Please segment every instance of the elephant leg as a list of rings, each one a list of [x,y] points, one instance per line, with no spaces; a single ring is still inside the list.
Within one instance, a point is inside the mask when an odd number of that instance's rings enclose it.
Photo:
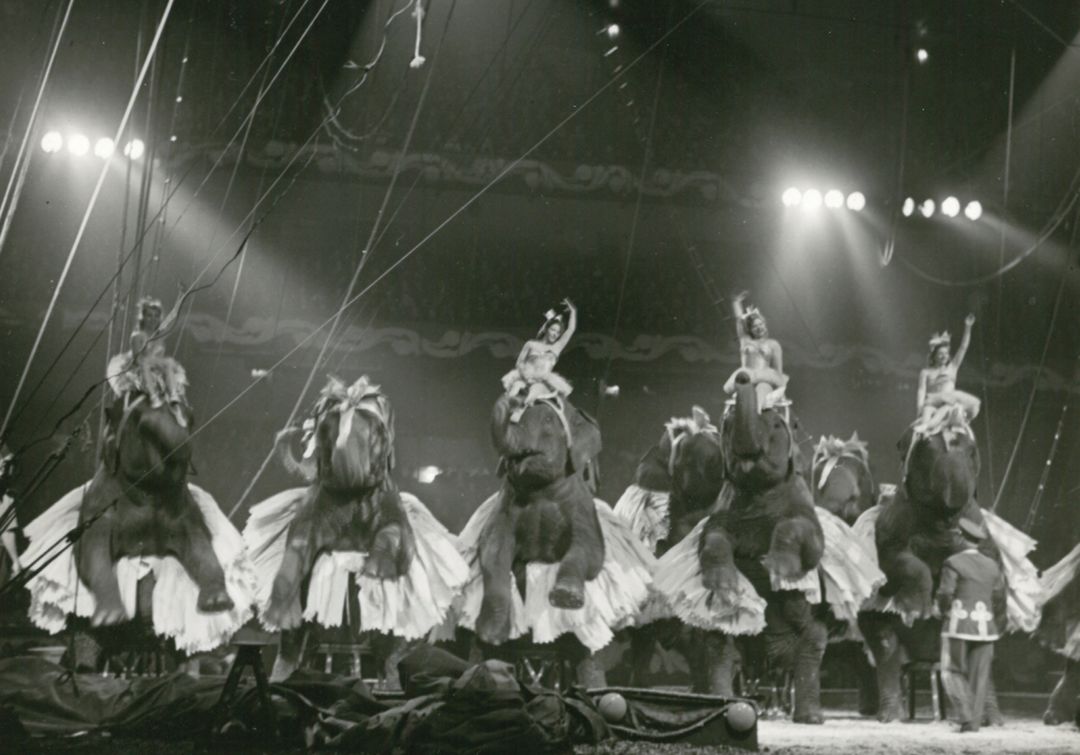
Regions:
[[[302,621],[300,595],[303,582],[309,572],[316,553],[322,545],[317,539],[317,532],[310,509],[301,511],[291,524],[287,533],[283,557],[272,586],[270,599],[263,616],[264,624],[284,630],[298,628]]]
[[[711,517],[702,533],[698,546],[698,555],[702,573],[702,582],[706,588],[725,600],[733,596],[738,588],[738,571],[735,565],[732,545],[728,533],[721,525],[715,523]]]
[[[297,629],[285,630],[280,633],[279,648],[271,671],[270,682],[280,682],[286,679],[300,667],[307,644],[309,631],[306,627]]]
[[[1048,706],[1043,716],[1044,723],[1053,726],[1072,719],[1077,713],[1077,697],[1080,693],[1080,661],[1067,659],[1064,672],[1051,694],[1048,702]]]
[[[585,602],[585,582],[594,579],[602,569],[604,557],[604,545],[594,501],[582,485],[580,495],[576,494],[561,502],[562,511],[571,529],[571,542],[566,553],[560,561],[555,585],[549,593],[549,602],[556,607],[566,609],[581,609]]]
[[[899,636],[894,627],[892,618],[872,613],[860,615],[859,625],[875,662],[878,693],[878,720],[884,723],[895,721],[903,718],[903,698],[901,686],[901,678],[903,651]]]
[[[512,593],[514,587],[512,573],[516,544],[515,540],[516,508],[505,499],[500,509],[488,524],[481,538],[479,561],[484,590],[480,613],[475,626],[476,633],[483,642],[492,645],[499,645],[509,638],[511,623]]]
[[[586,689],[595,689],[607,687],[606,674],[600,660],[595,653],[589,653],[576,664],[575,671],[576,683]]]
[[[813,608],[801,592],[793,591],[774,592],[766,609],[766,649],[772,670],[777,672],[790,671],[794,690],[794,708],[792,716],[794,723],[823,724],[820,698],[820,669],[827,642],[827,631],[824,623],[814,616]]]
[[[172,521],[165,530],[167,534],[164,544],[166,551],[174,554],[199,588],[197,609],[204,612],[220,612],[232,609],[234,604],[227,591],[224,572],[213,549],[210,534],[195,504],[191,500],[191,508],[178,518]]]
[[[734,679],[739,662],[739,654],[733,637],[711,631],[702,631],[702,644],[705,652],[704,663],[707,679],[707,693],[723,697],[734,697]]]
[[[373,525],[374,534],[362,572],[367,576],[380,579],[395,579],[407,573],[415,553],[415,545],[413,534],[398,494],[394,490],[378,491],[372,501],[377,518]]]
[[[80,580],[87,585],[94,597],[96,605],[90,621],[93,626],[107,626],[124,622],[128,618],[121,599],[112,551],[113,531],[116,525],[115,512],[109,511],[88,528],[74,546],[77,571]]]
[[[875,716],[878,712],[879,698],[877,678],[875,668],[869,661],[866,654],[866,648],[860,644],[852,644],[855,656],[854,661],[858,687],[858,709],[861,716]]]
[[[655,634],[656,628],[651,624],[643,627],[636,627],[630,630],[630,660],[631,664],[630,677],[630,685],[636,687],[644,686],[645,675],[650,665],[657,641]]]

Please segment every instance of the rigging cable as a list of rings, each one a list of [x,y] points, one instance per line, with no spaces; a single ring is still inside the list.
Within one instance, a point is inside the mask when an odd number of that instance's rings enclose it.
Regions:
[[[104,162],[97,181],[64,266],[58,279],[45,315],[11,400],[0,429],[0,439],[5,437],[11,415],[25,382],[31,365],[39,347],[47,325],[67,277],[108,172],[114,155],[110,155]],[[119,142],[126,127],[143,81],[158,45],[175,0],[166,0],[166,5],[148,52],[147,60],[141,71],[116,132],[114,143]]]
[[[29,141],[36,123],[39,109],[63,35],[68,23],[74,0],[69,0],[54,37],[53,43],[31,111],[20,147],[3,197],[0,201],[0,214],[3,218],[3,223],[0,229],[0,255],[6,241],[18,201],[23,188],[33,152],[28,150]]]

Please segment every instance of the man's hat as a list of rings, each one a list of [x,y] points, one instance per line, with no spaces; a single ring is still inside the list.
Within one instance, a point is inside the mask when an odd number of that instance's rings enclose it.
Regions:
[[[981,541],[987,538],[988,534],[983,524],[975,522],[962,517],[959,521],[959,529],[966,539],[977,542]]]

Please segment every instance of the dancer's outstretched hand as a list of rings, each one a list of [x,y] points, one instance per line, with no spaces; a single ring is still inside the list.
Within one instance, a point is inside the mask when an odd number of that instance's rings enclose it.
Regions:
[[[969,328],[973,326],[976,320],[975,315],[969,313],[965,319],[965,326],[969,327]]]

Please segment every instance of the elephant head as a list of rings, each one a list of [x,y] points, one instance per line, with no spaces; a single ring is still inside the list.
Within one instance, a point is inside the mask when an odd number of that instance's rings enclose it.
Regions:
[[[913,430],[909,430],[898,444],[904,459],[904,493],[914,505],[927,511],[935,520],[953,521],[974,500],[980,465],[979,451],[973,437],[962,431],[948,431],[928,437],[915,435]]]
[[[778,411],[769,408],[759,413],[755,389],[745,372],[736,376],[734,413],[725,419],[723,432],[724,446],[723,450],[728,476],[736,487],[745,490],[764,490],[782,482],[794,473],[796,460],[795,442],[792,429]]]
[[[816,504],[842,519],[849,525],[853,525],[861,513],[875,504],[877,488],[869,467],[866,444],[853,435],[850,440],[844,441],[834,437],[822,438],[815,450],[810,478]]]
[[[307,445],[307,455],[314,454],[317,464],[317,474],[320,482],[328,488],[347,491],[366,490],[385,486],[393,463],[393,439],[394,427],[393,412],[388,400],[365,376],[348,386],[332,377],[315,406],[314,418]]]
[[[494,444],[502,460],[501,467],[514,489],[539,489],[575,474],[584,475],[601,449],[601,437],[598,425],[588,414],[563,401],[565,422],[557,410],[548,402],[540,401],[528,406],[515,420],[511,416],[514,409],[513,399],[504,395],[496,401],[492,421],[492,435]]]
[[[193,413],[188,406],[153,405],[146,397],[131,399],[125,408],[123,401],[116,401],[108,410],[109,425],[112,429],[106,436],[103,449],[104,460],[111,470],[143,488],[173,487],[181,484],[186,478],[192,455],[190,441],[193,424]],[[177,413],[185,420],[182,424],[178,419]]]

